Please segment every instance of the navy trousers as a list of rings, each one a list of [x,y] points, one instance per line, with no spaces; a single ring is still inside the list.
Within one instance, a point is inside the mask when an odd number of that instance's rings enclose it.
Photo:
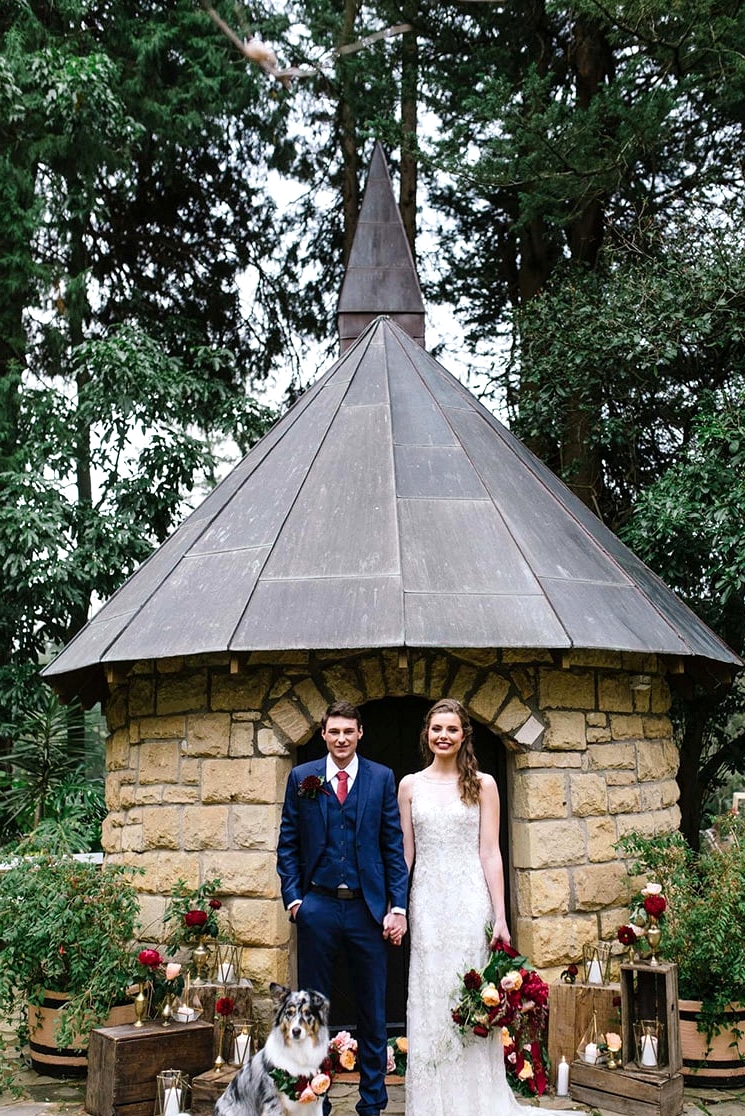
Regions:
[[[360,1099],[356,1107],[360,1116],[372,1116],[387,1106],[385,1079],[387,1059],[386,1000],[387,944],[382,935],[382,928],[372,917],[363,898],[343,901],[308,891],[298,911],[297,922],[300,988],[318,990],[330,999],[335,966],[343,952],[346,956],[355,991],[357,1012],[358,1067],[360,1075]]]

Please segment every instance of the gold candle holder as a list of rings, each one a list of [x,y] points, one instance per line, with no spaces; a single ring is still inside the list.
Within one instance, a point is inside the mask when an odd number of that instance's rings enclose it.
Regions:
[[[211,952],[205,942],[204,937],[200,937],[197,945],[192,952],[192,961],[195,972],[193,983],[197,985],[201,985],[206,983],[209,976],[209,968],[211,956]]]

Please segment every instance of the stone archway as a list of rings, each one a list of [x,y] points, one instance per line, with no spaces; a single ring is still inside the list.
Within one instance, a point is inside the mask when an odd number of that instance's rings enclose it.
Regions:
[[[392,768],[398,786],[403,775],[420,769],[419,735],[424,718],[432,703],[432,699],[413,696],[373,699],[360,705],[364,729],[360,752],[368,758]],[[474,743],[480,769],[493,775],[497,782],[502,803],[500,843],[505,864],[505,883],[508,920],[510,909],[509,880],[509,822],[507,804],[508,792],[505,750],[501,740],[483,725],[473,720]],[[408,981],[408,939],[402,950],[391,948],[389,955],[387,1014],[389,1034],[405,1034],[406,992]],[[341,963],[332,996],[332,1025],[334,1029],[354,1029],[355,1014],[353,989],[345,964]],[[296,763],[301,763],[324,756],[326,749],[318,729],[306,745],[297,749]]]

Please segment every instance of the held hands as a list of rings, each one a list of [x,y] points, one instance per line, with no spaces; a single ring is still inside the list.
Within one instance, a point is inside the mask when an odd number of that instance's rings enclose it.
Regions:
[[[383,937],[396,946],[400,946],[404,935],[407,929],[407,920],[406,915],[388,912],[385,916],[383,922]]]

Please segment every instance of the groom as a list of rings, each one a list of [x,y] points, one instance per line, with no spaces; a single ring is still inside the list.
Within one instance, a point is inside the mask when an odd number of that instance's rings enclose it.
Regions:
[[[360,1099],[356,1107],[361,1116],[377,1116],[387,1105],[385,1082],[387,1047],[385,1001],[386,995],[387,939],[399,946],[406,929],[407,873],[393,771],[356,755],[363,731],[359,710],[348,702],[335,702],[325,711],[320,730],[328,751],[327,757],[295,767],[288,778],[279,837],[277,864],[285,906],[297,926],[300,987],[315,989],[330,997],[336,962],[342,950],[346,955],[356,993],[358,1057]],[[325,1113],[330,1107],[324,1100]]]

